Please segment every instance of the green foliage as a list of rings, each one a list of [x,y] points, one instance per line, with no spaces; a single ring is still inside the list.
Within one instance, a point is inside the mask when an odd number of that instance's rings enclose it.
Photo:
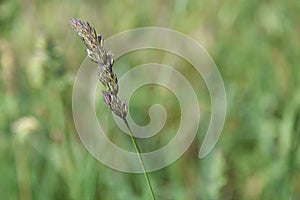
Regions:
[[[300,195],[300,148],[300,72],[299,68],[300,40],[299,16],[300,5],[298,1],[249,1],[245,0],[205,1],[192,0],[188,1],[106,1],[15,1],[1,0],[0,5],[0,176],[0,199],[113,199],[120,200],[149,199],[150,197],[142,174],[125,174],[106,167],[94,159],[86,150],[80,142],[73,123],[71,103],[73,81],[77,70],[85,57],[84,47],[69,25],[69,17],[77,17],[90,22],[106,38],[118,32],[133,28],[147,26],[159,26],[171,28],[182,32],[192,37],[206,48],[219,68],[225,83],[228,105],[226,123],[219,141],[212,152],[204,160],[199,160],[197,155],[210,118],[210,99],[204,82],[198,77],[189,64],[174,55],[161,51],[141,51],[126,55],[116,61],[114,69],[118,77],[136,65],[149,62],[155,62],[173,66],[190,80],[197,93],[201,109],[201,120],[197,139],[183,156],[170,166],[150,174],[154,189],[160,199],[298,199]],[[139,124],[144,125],[149,122],[147,106],[160,102],[165,106],[169,117],[163,131],[155,137],[141,143],[144,150],[153,150],[167,144],[175,134],[180,118],[180,109],[175,97],[167,90],[150,86],[137,90],[129,104],[131,114]],[[108,137],[121,147],[132,151],[130,140],[111,121],[110,112],[100,100],[97,106],[97,116],[107,122]]]

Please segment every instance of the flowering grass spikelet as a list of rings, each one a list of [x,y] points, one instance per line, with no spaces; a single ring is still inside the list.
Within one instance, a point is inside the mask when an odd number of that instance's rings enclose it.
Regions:
[[[98,77],[99,81],[103,84],[107,91],[103,91],[104,99],[105,102],[112,112],[123,119],[125,119],[127,114],[127,105],[123,100],[119,99],[117,95],[118,91],[118,82],[116,74],[113,72],[112,67],[114,62],[114,58],[112,52],[108,51],[103,48],[104,44],[104,40],[101,34],[97,34],[95,30],[88,22],[84,22],[78,19],[73,19],[73,17],[70,21],[72,28],[74,28],[83,41],[87,49],[86,50],[88,57],[93,61],[98,64]]]

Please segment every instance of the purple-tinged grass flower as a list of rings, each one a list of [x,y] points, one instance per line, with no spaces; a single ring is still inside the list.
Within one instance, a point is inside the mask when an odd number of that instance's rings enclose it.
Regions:
[[[98,77],[99,81],[103,84],[108,91],[103,93],[105,99],[110,98],[110,101],[105,101],[108,106],[111,110],[114,113],[123,119],[125,119],[127,112],[127,107],[124,101],[120,100],[117,96],[118,90],[118,82],[116,74],[113,72],[112,67],[114,62],[114,58],[112,52],[108,51],[103,48],[104,42],[103,38],[101,34],[97,34],[95,30],[88,22],[84,22],[78,19],[71,19],[70,22],[71,26],[75,29],[78,35],[80,36],[87,48],[86,51],[89,58],[98,64]]]

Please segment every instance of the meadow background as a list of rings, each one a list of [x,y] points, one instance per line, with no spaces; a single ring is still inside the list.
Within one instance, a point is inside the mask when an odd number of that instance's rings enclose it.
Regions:
[[[156,26],[174,29],[190,36],[203,45],[216,63],[225,83],[228,104],[226,121],[221,137],[214,149],[205,159],[199,160],[197,155],[210,118],[210,102],[209,95],[201,77],[197,75],[190,65],[181,59],[167,52],[147,50],[131,53],[119,59],[114,67],[119,76],[140,63],[155,62],[173,66],[190,80],[198,95],[202,118],[197,136],[192,145],[184,155],[170,166],[149,175],[159,199],[181,200],[250,199],[300,199],[300,72],[299,68],[300,48],[300,1],[287,1],[275,0],[265,1],[231,0],[219,1],[215,0],[135,1],[95,1],[68,0],[64,1],[0,0],[0,200],[57,199],[99,199],[126,200],[151,199],[142,174],[127,174],[110,169],[93,158],[83,146],[77,135],[72,116],[72,87],[77,70],[86,56],[83,44],[69,25],[69,18],[74,17],[89,21],[105,38],[125,30],[147,26]],[[149,122],[148,109],[151,104],[161,102],[166,108],[169,118],[162,132],[148,142],[140,141],[144,150],[153,150],[167,144],[176,132],[180,118],[180,109],[175,97],[165,88],[150,85],[142,88],[135,93],[130,101],[130,113],[137,124],[144,125]],[[124,149],[133,150],[130,140],[111,121],[110,112],[100,100],[96,114],[108,123],[108,136]]]

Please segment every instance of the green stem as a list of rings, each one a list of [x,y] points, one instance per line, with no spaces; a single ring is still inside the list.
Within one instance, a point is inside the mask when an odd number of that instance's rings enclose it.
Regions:
[[[140,160],[141,167],[142,167],[145,178],[152,196],[152,199],[154,200],[156,199],[155,196],[151,183],[150,179],[149,178],[148,172],[146,170],[145,165],[141,156],[141,152],[139,147],[133,135],[129,125],[126,119],[123,119],[123,120],[127,127],[130,133],[130,136],[135,149],[138,156],[139,162]]]

